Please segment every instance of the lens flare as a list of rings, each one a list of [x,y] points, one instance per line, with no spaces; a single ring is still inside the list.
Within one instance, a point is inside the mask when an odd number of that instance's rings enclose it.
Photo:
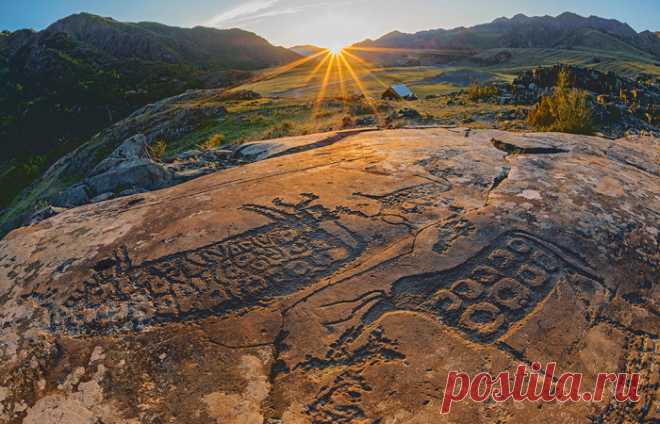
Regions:
[[[318,129],[328,124],[322,119],[329,115],[323,114],[323,109],[330,107],[338,100],[343,102],[343,112],[347,111],[357,95],[366,105],[379,123],[383,121],[375,99],[372,95],[374,90],[378,91],[387,86],[387,82],[380,79],[382,67],[366,58],[371,53],[412,53],[407,49],[391,49],[344,47],[338,45],[322,49],[314,54],[301,58],[294,62],[265,72],[254,79],[263,81],[273,79],[298,68],[297,74],[291,74],[291,78],[299,78],[296,89],[297,93],[313,90],[313,96],[310,109],[310,119]],[[415,53],[422,53],[427,51],[417,49]]]

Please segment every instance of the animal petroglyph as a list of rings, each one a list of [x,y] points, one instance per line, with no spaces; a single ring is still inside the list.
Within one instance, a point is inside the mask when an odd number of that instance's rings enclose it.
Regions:
[[[444,271],[405,277],[395,282],[387,293],[368,293],[355,313],[366,310],[361,318],[361,327],[376,321],[386,313],[399,310],[414,311],[431,316],[446,325],[455,329],[473,341],[487,344],[495,342],[515,324],[533,312],[560,281],[571,281],[575,275],[598,280],[577,258],[554,245],[523,232],[515,231],[503,234],[479,253],[456,268]],[[347,320],[324,324],[332,326]]]
[[[299,204],[290,204],[278,199],[273,202],[274,207],[249,204],[241,208],[268,217],[272,223],[197,249],[178,253],[136,265],[132,263],[126,247],[115,252],[114,257],[100,261],[93,268],[91,277],[81,283],[72,285],[57,302],[59,295],[52,287],[37,288],[26,296],[49,310],[50,327],[74,333],[102,333],[119,329],[138,329],[148,324],[161,322],[187,320],[254,306],[276,297],[286,295],[312,284],[333,273],[359,256],[365,247],[360,237],[349,230],[339,220],[340,213],[312,203],[319,198],[307,193]]]

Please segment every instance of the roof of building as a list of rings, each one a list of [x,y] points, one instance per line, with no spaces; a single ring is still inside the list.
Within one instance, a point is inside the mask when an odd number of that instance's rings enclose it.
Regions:
[[[403,98],[408,97],[414,97],[414,94],[410,88],[404,84],[392,84],[391,88],[397,95]]]

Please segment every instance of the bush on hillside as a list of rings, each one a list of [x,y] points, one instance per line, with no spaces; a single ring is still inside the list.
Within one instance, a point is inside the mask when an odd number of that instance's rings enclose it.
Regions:
[[[272,139],[278,138],[285,137],[290,135],[294,128],[292,123],[286,121],[274,127],[269,131],[267,132],[266,137]]]
[[[528,124],[539,131],[551,131],[582,134],[589,134],[593,132],[593,113],[589,101],[588,92],[570,87],[568,72],[564,69],[559,73],[556,90],[552,96],[543,96],[533,109],[528,114]]]
[[[164,156],[167,149],[167,142],[161,139],[156,141],[148,147],[148,152],[151,158],[155,161],[160,161]]]
[[[31,180],[39,176],[46,166],[47,160],[46,156],[30,156],[24,163],[20,165],[20,171],[23,177],[27,179]]]
[[[492,85],[482,85],[477,82],[475,82],[469,85],[467,96],[472,101],[477,101],[490,98],[496,96],[498,92],[496,87]]]

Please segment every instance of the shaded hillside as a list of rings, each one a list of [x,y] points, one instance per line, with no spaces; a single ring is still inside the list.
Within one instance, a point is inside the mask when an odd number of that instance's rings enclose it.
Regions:
[[[461,27],[449,30],[439,29],[409,34],[396,31],[388,34],[375,41],[368,40],[355,46],[360,47],[430,49],[481,49],[506,48],[578,48],[582,47],[621,51],[628,53],[632,50],[638,50],[640,54],[648,54],[660,59],[660,40],[656,34],[649,31],[638,33],[628,25],[613,19],[607,19],[591,16],[587,18],[568,12],[557,16],[529,17],[519,14],[510,19],[506,18],[499,18],[490,23],[467,28]]]
[[[67,17],[55,23],[45,30],[50,33],[64,33],[70,36],[72,40],[86,44],[108,53],[118,58],[133,58],[170,63],[180,63],[241,69],[253,69],[285,64],[295,59],[298,55],[284,48],[273,46],[266,40],[252,33],[238,29],[222,30],[202,27],[188,28],[173,27],[151,22],[131,23],[119,22],[113,19],[84,13]]]
[[[303,56],[311,56],[315,54],[319,53],[325,50],[325,49],[312,45],[297,45],[299,46],[294,46],[289,48],[290,51],[292,51],[297,54]]]
[[[119,120],[145,104],[195,88],[229,86],[246,79],[252,70],[281,64],[300,57],[286,49],[270,45],[267,41],[251,33],[239,30],[223,31],[205,28],[182,29],[151,23],[128,24],[88,14],[79,14],[64,19],[39,32],[28,30],[0,33],[0,137],[3,153],[0,163],[0,208],[5,207],[17,193],[44,170],[48,164],[79,145],[99,130]]]

